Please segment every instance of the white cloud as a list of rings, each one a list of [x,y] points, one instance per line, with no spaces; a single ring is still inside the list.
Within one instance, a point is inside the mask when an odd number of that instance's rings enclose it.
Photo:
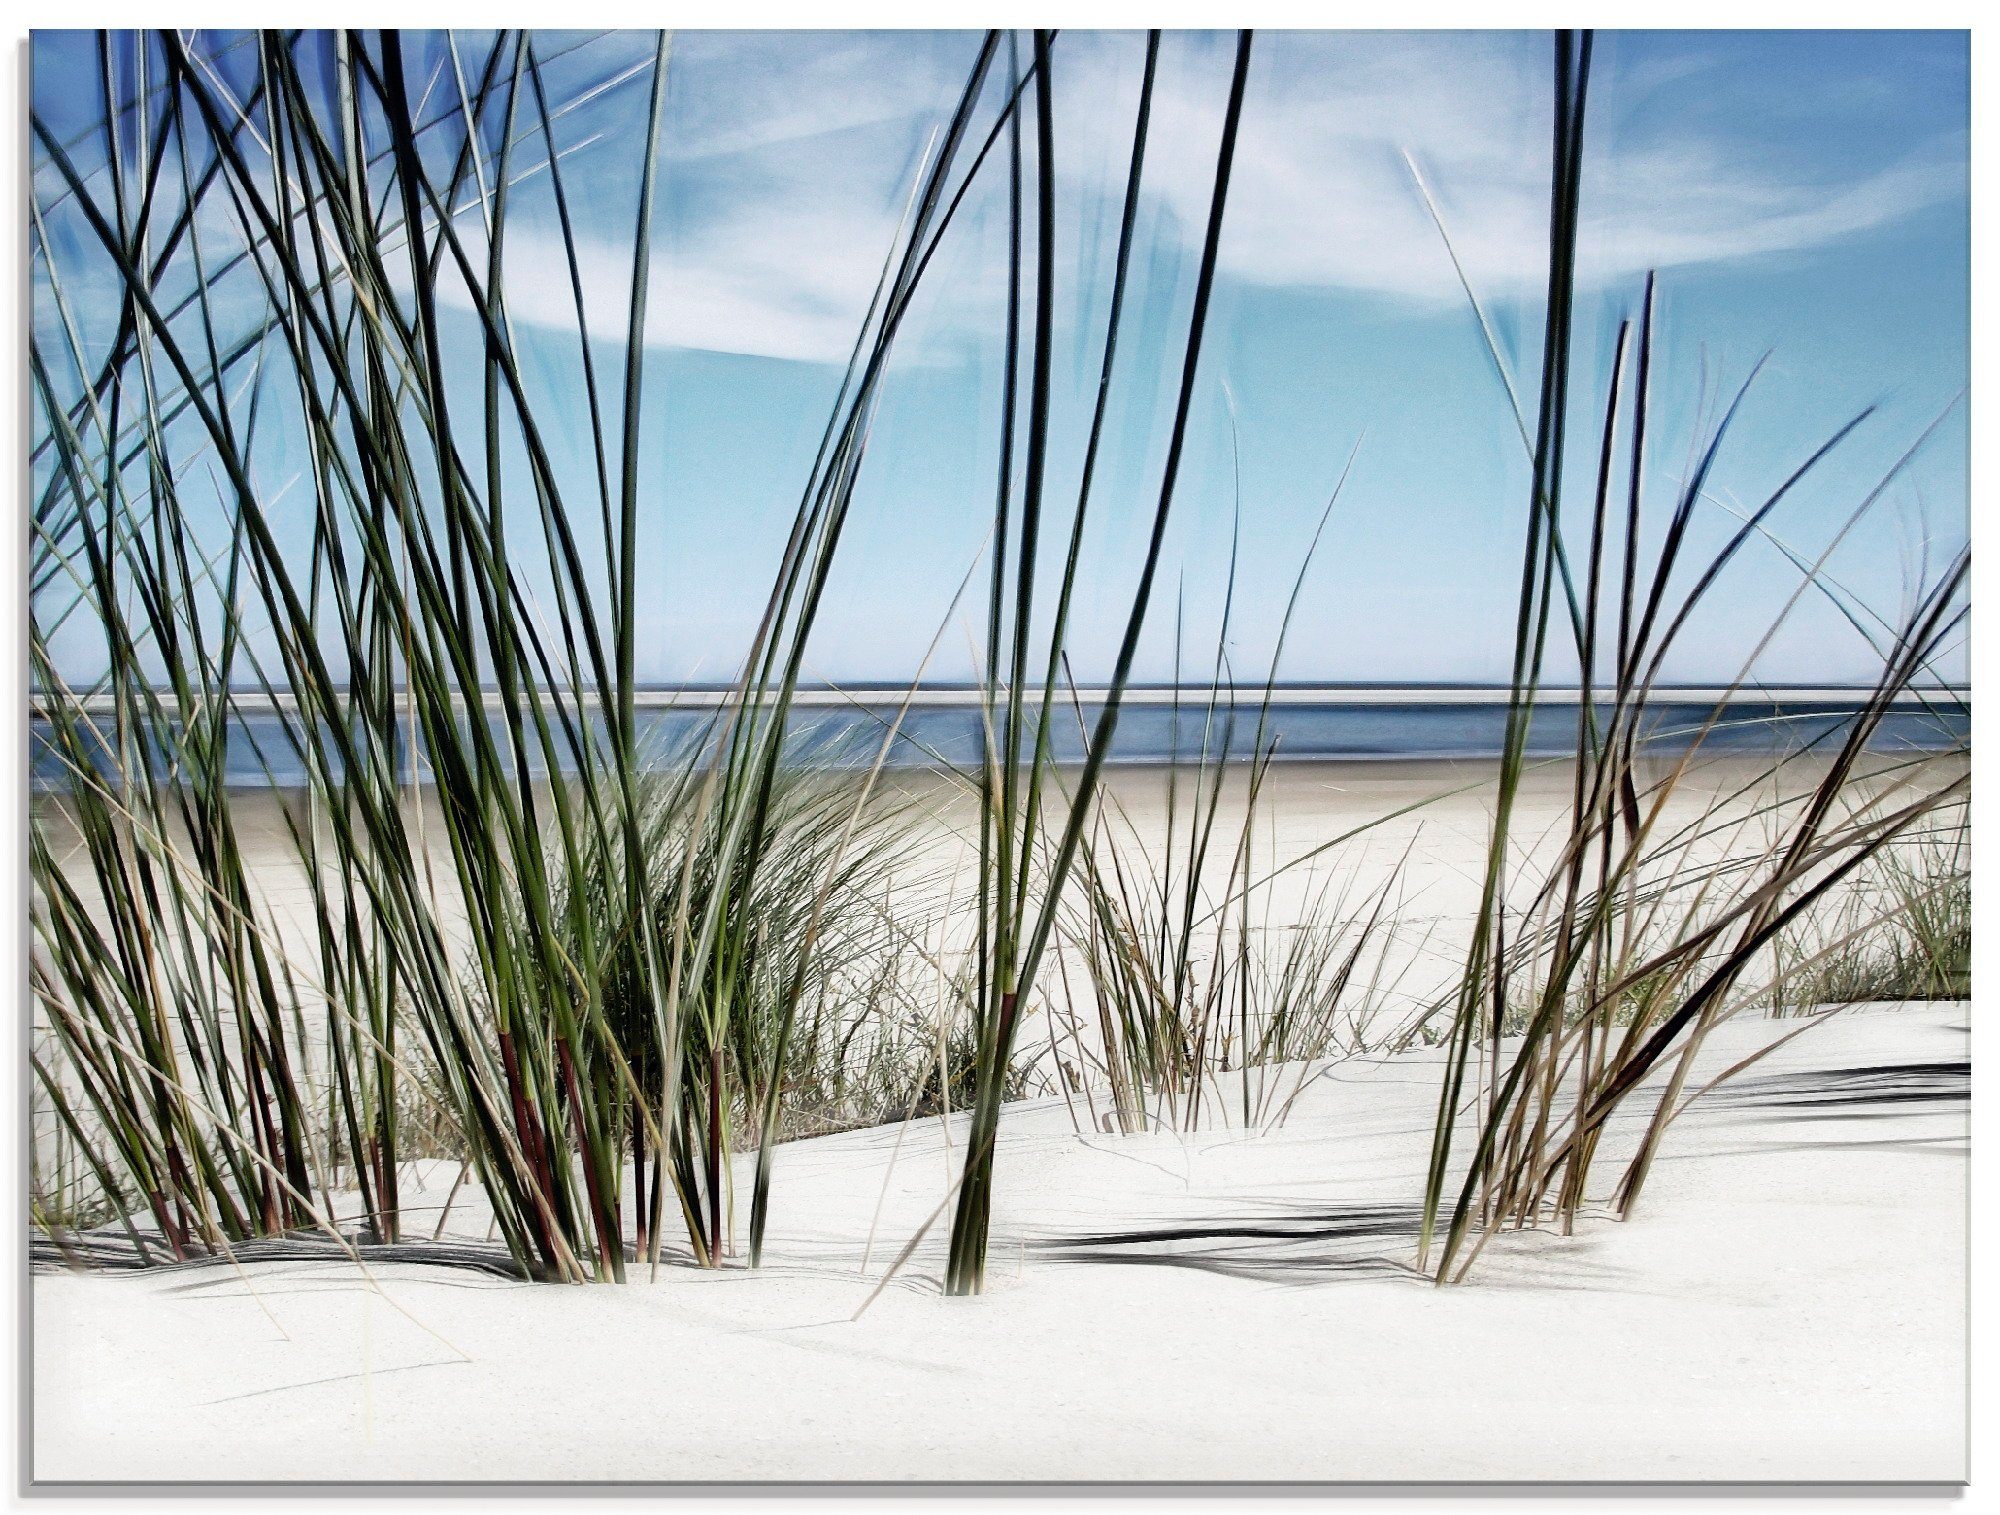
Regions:
[[[1539,292],[1547,276],[1548,68],[1539,36],[1350,37],[1280,37],[1259,89],[1248,103],[1225,255],[1231,271],[1255,282],[1355,289],[1418,299],[1457,299],[1456,279],[1403,159],[1408,153],[1431,184],[1454,244],[1481,293],[1499,297]],[[1927,157],[1861,170],[1833,182],[1790,178],[1752,142],[1657,110],[1618,119],[1620,77],[1607,69],[1596,79],[1578,251],[1583,278],[1598,282],[1630,278],[1645,271],[1811,247],[1884,224],[1963,188],[1961,144],[1939,144]],[[1648,69],[1644,93],[1656,90],[1663,69]]]
[[[950,108],[976,44],[975,34],[708,34],[676,41],[663,192],[668,224],[656,256],[648,338],[694,348],[824,360],[844,358],[877,277],[924,141]],[[1403,156],[1420,164],[1475,285],[1494,300],[1537,293],[1546,254],[1547,67],[1543,40],[1511,34],[1274,33],[1259,37],[1223,248],[1224,273],[1257,285],[1356,290],[1419,303],[1457,300],[1456,279]],[[1750,139],[1653,107],[1661,82],[1698,66],[1667,59],[1631,71],[1633,106],[1619,118],[1615,68],[1596,80],[1598,151],[1587,171],[1581,262],[1588,280],[1813,247],[1887,223],[1963,191],[1963,140],[1934,141],[1906,159],[1850,168],[1842,177],[1807,178]],[[1059,217],[1066,269],[1109,253],[1140,70],[1137,38],[1071,33],[1056,43]],[[1204,217],[1228,73],[1227,39],[1173,36],[1164,45],[1147,165],[1148,227],[1192,241]],[[513,267],[549,267],[550,278],[509,277],[515,320],[571,327],[574,317],[554,235],[510,231]],[[996,227],[969,216],[953,254],[960,323],[989,329],[1005,252]],[[622,336],[630,256],[607,218],[582,251],[592,327]],[[578,154],[576,173],[628,175],[629,129]],[[988,196],[1003,192],[1004,159],[989,164]]]

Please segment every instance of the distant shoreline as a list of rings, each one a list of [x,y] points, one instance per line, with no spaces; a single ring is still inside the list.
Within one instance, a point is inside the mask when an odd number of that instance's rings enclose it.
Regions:
[[[1280,683],[1268,690],[1273,706],[1504,706],[1512,699],[1512,690],[1504,684]],[[1652,705],[1825,704],[1858,706],[1874,693],[1872,686],[1763,683],[1732,688],[1720,685],[1654,686],[1647,702]],[[896,708],[907,702],[914,708],[979,708],[984,692],[976,685],[952,683],[910,687],[887,682],[798,688],[791,699],[794,706],[807,709],[853,707]],[[1213,692],[1222,704],[1255,707],[1266,698],[1266,686],[1258,682],[1216,688],[1206,685],[1129,685],[1122,700],[1128,706],[1206,706]],[[650,685],[634,689],[634,706],[641,709],[713,709],[729,703],[738,693],[733,685]],[[1897,692],[1890,702],[1902,708],[1942,702],[1971,704],[1969,684]],[[249,689],[232,692],[232,701],[243,710],[293,708],[295,701]],[[1580,686],[1542,686],[1535,693],[1538,705],[1576,705],[1584,695]],[[1061,692],[1088,706],[1104,704],[1109,691],[1101,685]],[[111,709],[111,699],[99,696],[81,700],[84,709]],[[498,690],[486,690],[480,700],[486,708],[499,708],[503,700]],[[30,715],[41,715],[39,698],[30,696]],[[1605,700],[1606,690],[1597,687],[1592,695]]]

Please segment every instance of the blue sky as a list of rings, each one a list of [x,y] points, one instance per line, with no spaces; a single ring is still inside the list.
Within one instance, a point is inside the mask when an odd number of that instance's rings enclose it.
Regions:
[[[1535,395],[1546,244],[1550,43],[1543,33],[1267,33],[1258,37],[1190,448],[1141,677],[1167,677],[1178,592],[1192,647],[1213,649],[1233,531],[1242,533],[1231,655],[1240,673],[1262,676],[1300,556],[1350,453],[1354,465],[1312,568],[1281,672],[1299,680],[1485,680],[1505,677],[1528,485],[1526,450],[1415,174],[1427,183],[1525,404]],[[1657,526],[1698,431],[1768,350],[1698,517],[1697,544],[1720,542],[1734,520],[1864,405],[1879,411],[1772,520],[1795,550],[1815,558],[1887,470],[1941,413],[1942,426],[1828,559],[1829,576],[1889,619],[1966,536],[1967,233],[1967,46],[1963,33],[1630,33],[1599,34],[1586,139],[1571,492],[1582,503],[1614,331],[1654,267],[1662,288],[1649,522]],[[649,339],[641,676],[660,681],[730,678],[758,611],[846,355],[928,139],[951,107],[978,42],[977,34],[687,34],[673,38]],[[810,663],[833,680],[907,678],[932,641],[992,519],[1005,267],[1005,180],[991,172],[970,197],[901,344]],[[1073,642],[1079,676],[1107,671],[1155,494],[1229,68],[1228,37],[1173,34],[1164,43],[1131,308]],[[1096,371],[1141,52],[1138,36],[1074,32],[1055,43],[1057,215],[1054,499],[1073,490]],[[650,37],[543,38],[555,96],[581,102],[559,126],[581,226],[598,363],[616,376]],[[549,404],[578,404],[576,338],[543,180],[526,180],[509,245],[509,307]],[[1667,675],[1699,682],[1732,677],[1799,584],[1779,551],[1760,544],[1731,568]],[[1874,655],[1832,607],[1808,594],[1772,639],[1755,672],[1773,682],[1865,679]],[[86,38],[44,32],[35,39],[35,103],[61,135],[87,128],[94,65]],[[981,620],[977,598],[943,636],[930,676],[965,677]],[[50,220],[85,327],[93,317],[87,250],[59,213]],[[416,39],[419,79],[450,89],[449,54],[436,37]],[[559,464],[581,481],[590,459],[578,425]],[[37,279],[37,331],[50,331],[46,279]],[[457,338],[475,339],[458,290]]]

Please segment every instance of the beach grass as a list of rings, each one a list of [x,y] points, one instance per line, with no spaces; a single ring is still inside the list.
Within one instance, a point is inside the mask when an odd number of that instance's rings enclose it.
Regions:
[[[1022,1018],[1059,918],[1061,895],[1082,845],[1152,599],[1186,444],[1241,118],[1253,37],[1240,31],[1220,135],[1201,257],[1194,288],[1179,386],[1148,543],[1109,680],[1079,773],[1068,787],[1060,829],[1042,833],[1052,725],[1060,716],[1062,658],[1093,479],[1088,463],[1080,481],[1053,624],[1037,658],[1033,604],[1043,532],[1055,289],[1053,74],[1049,33],[1035,33],[1036,154],[1034,321],[1027,388],[1025,465],[1018,497],[1012,483],[1021,303],[1021,132],[1017,118],[1012,130],[1011,252],[999,485],[996,494],[985,684],[989,732],[981,795],[979,867],[979,966],[980,1078],[952,1212],[946,1290],[954,1295],[982,1292],[991,1215],[992,1174],[1004,1080]],[[1135,123],[1106,341],[1087,458],[1094,462],[1112,379],[1146,145],[1158,45],[1151,33]]]
[[[1657,299],[1649,278],[1636,325],[1621,325],[1604,408],[1581,601],[1563,541],[1561,495],[1590,35],[1556,37],[1549,271],[1541,384],[1514,655],[1513,696],[1478,918],[1453,1002],[1451,1051],[1439,1105],[1418,1257],[1442,1283],[1463,1278],[1493,1233],[1548,1221],[1570,1230],[1586,1197],[1604,1123],[1630,1099],[1653,1101],[1642,1137],[1616,1183],[1611,1203],[1623,1215],[1637,1202],[1668,1124],[1684,1106],[1689,1071],[1708,1031],[1742,1006],[1742,992],[1781,935],[1829,901],[1864,867],[1962,795],[1968,778],[1941,765],[1905,763],[1884,782],[1864,756],[1891,703],[1921,682],[1962,621],[1969,558],[1962,553],[1921,587],[1905,617],[1879,642],[1880,674],[1856,716],[1818,743],[1813,765],[1782,752],[1762,778],[1778,796],[1759,808],[1761,839],[1717,806],[1674,834],[1660,820],[1724,713],[1676,736],[1677,754],[1647,773],[1645,712],[1675,639],[1728,565],[1791,490],[1871,416],[1866,409],[1818,444],[1706,562],[1683,561],[1690,522],[1756,368],[1720,413],[1671,499],[1658,552],[1643,561],[1641,527]],[[1585,688],[1577,707],[1574,807],[1553,868],[1522,867],[1508,824],[1561,590]],[[1855,507],[1836,543],[1876,502],[1928,432]],[[1747,681],[1775,626],[1747,651],[1735,688]],[[1808,562],[1779,622],[1817,580],[1817,566]],[[1704,857],[1695,841],[1726,831],[1721,856]],[[1615,529],[1613,508],[1623,483],[1624,530]],[[1473,1151],[1454,1161],[1466,1126]],[[1630,453],[1621,468],[1620,420]]]
[[[1110,679],[1086,713],[1067,664],[1097,472],[1113,409],[1143,191],[1170,166],[1148,158],[1161,35],[1147,34],[1080,476],[1054,478],[1062,64],[1055,32],[979,34],[955,104],[920,160],[769,579],[735,589],[756,625],[725,692],[682,744],[650,744],[638,710],[649,321],[672,37],[604,86],[644,89],[620,339],[592,328],[551,62],[572,50],[510,30],[420,51],[397,33],[259,33],[222,60],[179,32],[101,48],[102,132],[66,141],[35,119],[34,253],[48,309],[28,352],[35,418],[30,644],[39,762],[57,777],[32,803],[33,1224],[50,1237],[114,1228],[149,1262],[224,1255],[248,1240],[318,1230],[347,1248],[412,1239],[402,1177],[415,1158],[456,1161],[520,1273],[570,1283],[763,1260],[784,1139],[962,1113],[942,1286],[953,1295],[985,1288],[1003,1109],[1052,1077],[1023,1029],[1041,1015],[1052,1063],[1097,1130],[1270,1129],[1332,1058],[1434,1041],[1444,1046],[1417,1261],[1442,1283],[1464,1280],[1491,1236],[1635,1208],[1671,1122],[1710,1086],[1691,1074],[1709,1032],[1746,1011],[1812,1020],[1845,1003],[1969,993],[1970,880],[1963,756],[1878,750],[1889,712],[1932,686],[1966,615],[1967,555],[1931,572],[1897,617],[1862,616],[1827,587],[1825,561],[1936,430],[1924,431],[1813,555],[1775,537],[1772,513],[1872,418],[1868,410],[1801,449],[1792,472],[1704,559],[1691,528],[1756,370],[1694,439],[1689,469],[1664,496],[1654,475],[1656,280],[1620,328],[1581,496],[1571,378],[1591,35],[1556,36],[1547,294],[1535,415],[1521,427],[1530,467],[1505,732],[1463,955],[1436,1002],[1395,1009],[1405,870],[1362,888],[1353,851],[1424,799],[1280,858],[1264,845],[1279,663],[1319,537],[1301,563],[1259,700],[1238,696],[1226,608],[1205,680],[1178,677],[1157,847],[1105,782],[1176,509],[1250,75],[1252,34],[1237,33],[1163,453]],[[904,322],[976,183],[1005,196],[1010,250],[975,771],[943,775],[971,796],[969,888],[921,855],[919,803],[885,779],[916,689],[841,752],[817,751],[795,706]],[[1691,731],[1662,731],[1655,706],[1675,642],[1735,559],[1762,541],[1798,570],[1795,595],[1742,660],[1733,695],[1800,599],[1828,593],[1880,655],[1854,714],[1697,800],[1728,701]],[[553,401],[512,328],[510,230],[532,216],[557,227],[581,395]],[[1525,838],[1516,818],[1549,669],[1572,650],[1583,681],[1555,836]],[[243,787],[274,790],[283,870],[259,863]],[[1622,1113],[1640,1133],[1609,1182],[1596,1166],[1606,1126]],[[1276,917],[1274,881],[1307,866],[1319,880]],[[1057,763],[1063,721],[1082,728],[1082,761]],[[280,871],[304,893],[294,920],[274,897]],[[77,680],[79,628],[100,666]],[[79,295],[108,280],[111,315]]]
[[[89,170],[37,119],[38,160],[120,298],[109,366],[94,366],[38,205],[38,252],[65,340],[30,354],[51,479],[35,521],[35,581],[69,588],[102,630],[105,671],[73,689],[50,646],[59,618],[31,629],[38,701],[73,851],[35,829],[35,991],[54,1038],[41,1089],[122,1215],[144,1206],[172,1253],[310,1225],[333,1230],[332,1174],[354,1175],[372,1235],[398,1237],[403,1089],[422,1058],[511,1253],[537,1277],[619,1279],[635,1257],[657,1265],[669,1205],[703,1264],[725,1254],[732,1119],[774,1133],[794,1010],[821,954],[812,938],[871,787],[855,785],[847,822],[812,831],[826,863],[774,1003],[753,902],[804,844],[784,818],[790,704],[845,521],[895,334],[977,167],[967,151],[999,38],[981,40],[955,115],[922,165],[832,411],[739,680],[667,807],[699,842],[680,849],[683,877],[662,889],[646,848],[661,813],[634,717],[639,487],[651,231],[671,39],[651,47],[620,382],[601,370],[586,314],[552,97],[531,35],[506,32],[469,63],[451,38],[417,104],[400,35],[260,33],[247,99],[178,33],[158,33],[120,63],[104,43],[104,139]],[[522,370],[506,310],[508,230],[532,179],[549,194],[569,270],[586,414],[557,414]],[[285,824],[312,897],[312,950],[275,942],[232,828],[231,781],[280,757],[304,782]],[[278,409],[303,447],[306,537],[266,480],[265,443]],[[596,473],[575,491],[551,461],[551,432],[583,428]],[[476,336],[446,322],[439,289],[462,284]],[[284,711],[267,753],[246,713]],[[771,1180],[761,1163],[753,1196],[753,1255]]]

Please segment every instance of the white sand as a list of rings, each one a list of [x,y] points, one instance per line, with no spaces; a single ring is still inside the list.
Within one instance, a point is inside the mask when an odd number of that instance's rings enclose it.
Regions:
[[[1843,1011],[1676,1124],[1635,1218],[1495,1242],[1469,1286],[1442,1291],[1412,1277],[1404,1209],[1418,1199],[1436,1088],[1435,1053],[1338,1065],[1275,1134],[1077,1138],[1060,1099],[1015,1108],[1003,1127],[990,1294],[974,1301],[939,1297],[942,1222],[859,1321],[850,1320],[893,1255],[937,1206],[952,1167],[939,1123],[789,1144],[779,1155],[770,1267],[706,1275],[681,1267],[627,1288],[532,1286],[410,1264],[377,1269],[377,1292],[347,1264],[272,1264],[34,1280],[34,1479],[902,1480],[1660,1480],[1960,1480],[1966,1471],[1966,1130],[1964,1005]],[[1710,1067],[1760,1046],[1790,1023],[1735,1021],[1710,1038]],[[1138,1243],[1129,1233],[1177,1228],[1209,1233],[1174,1242]],[[871,1217],[886,1192],[871,1258],[861,1268]]]

